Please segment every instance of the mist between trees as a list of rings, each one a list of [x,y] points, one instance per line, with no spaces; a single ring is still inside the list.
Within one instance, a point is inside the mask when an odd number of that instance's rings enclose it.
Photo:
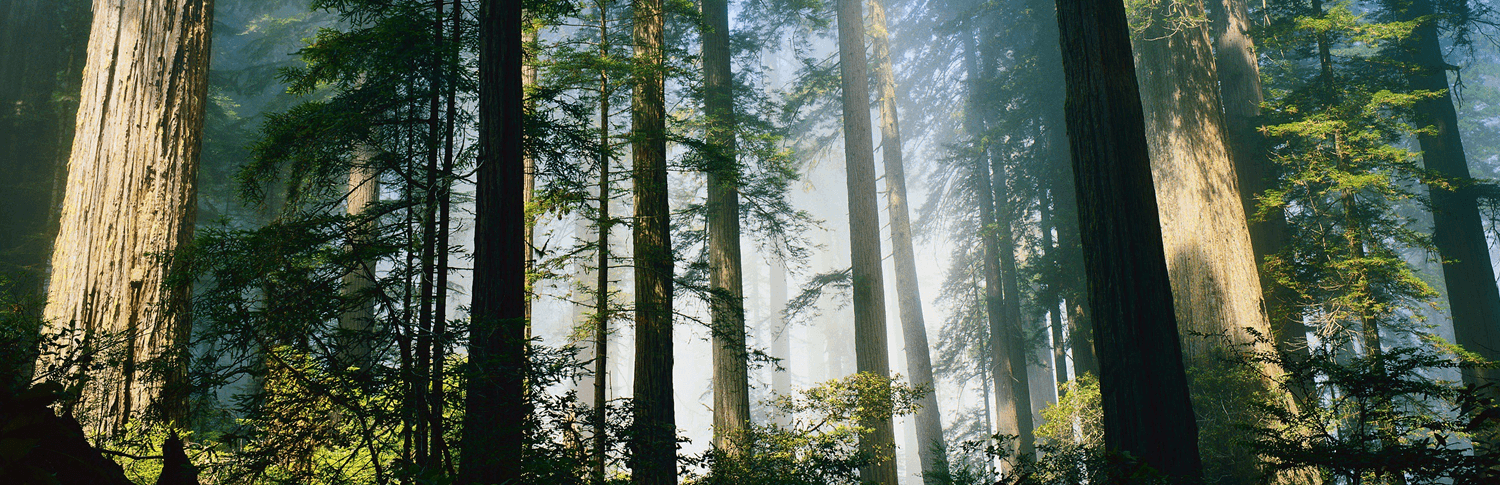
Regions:
[[[0,327],[0,483],[751,484],[1499,484],[1500,253],[1500,17],[1488,0],[1207,0],[699,0],[5,0],[0,13]]]

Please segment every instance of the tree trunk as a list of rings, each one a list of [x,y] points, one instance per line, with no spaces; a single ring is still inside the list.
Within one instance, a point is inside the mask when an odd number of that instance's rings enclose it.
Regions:
[[[1031,450],[1031,444],[1022,444],[1021,409],[1029,409],[1029,400],[1023,405],[1015,394],[1013,359],[1008,355],[1011,349],[1006,321],[1005,287],[1000,262],[1002,249],[998,229],[993,178],[983,143],[983,117],[978,106],[980,73],[973,36],[965,36],[965,60],[968,77],[969,101],[965,115],[965,131],[973,142],[970,178],[979,208],[983,250],[986,316],[989,325],[990,361],[990,374],[994,382],[995,434],[1016,436],[1023,449]],[[1022,450],[1008,450],[1019,455]]]
[[[1224,115],[1224,131],[1227,150],[1236,172],[1244,211],[1247,217],[1258,212],[1258,195],[1276,186],[1278,175],[1277,166],[1270,160],[1265,142],[1259,131],[1260,106],[1263,98],[1254,43],[1249,35],[1250,23],[1245,0],[1219,0],[1209,12],[1213,32],[1216,67],[1220,80],[1220,94]],[[1262,275],[1261,282],[1265,295],[1264,304],[1274,342],[1283,358],[1302,361],[1310,358],[1307,342],[1307,328],[1295,303],[1295,294],[1289,289]],[[1269,256],[1278,253],[1290,241],[1285,214],[1279,210],[1267,215],[1266,220],[1248,223],[1254,261],[1257,266]],[[1294,396],[1300,404],[1306,401],[1306,396]]]
[[[1452,314],[1456,343],[1490,361],[1500,360],[1500,291],[1497,286],[1476,197],[1457,123],[1457,118],[1447,78],[1448,65],[1442,57],[1441,40],[1435,26],[1429,20],[1418,27],[1408,45],[1404,46],[1417,68],[1408,75],[1413,89],[1444,92],[1439,96],[1420,100],[1415,104],[1416,123],[1432,130],[1418,135],[1424,166],[1456,184],[1456,191],[1429,184],[1433,208],[1433,241],[1443,260],[1444,279]],[[1500,368],[1474,368],[1461,371],[1465,383],[1479,385],[1500,383]],[[1405,17],[1414,19],[1433,14],[1431,0],[1413,0]]]
[[[528,249],[521,228],[525,226],[523,188],[525,163],[523,149],[522,15],[520,2],[485,0],[480,4],[479,131],[480,156],[476,182],[474,248],[468,384],[461,450],[463,459],[458,482],[466,484],[520,483],[523,462],[524,396],[526,317],[525,267]]]
[[[592,419],[594,453],[591,472],[594,485],[604,485],[609,445],[607,427],[609,342],[610,324],[609,292],[610,256],[610,228],[611,174],[610,119],[612,91],[608,69],[600,69],[599,135],[599,154],[600,170],[598,190],[597,246],[597,265],[595,287],[594,331],[595,341],[593,402],[594,412]],[[608,0],[600,0],[598,4],[600,41],[599,52],[601,57],[608,57],[610,51],[609,34]]]
[[[664,71],[664,13],[662,0],[634,0],[634,52],[637,76],[632,99],[632,138],[635,223],[633,227],[635,274],[635,307],[636,341],[634,382],[635,416],[632,449],[632,481],[638,485],[664,485],[676,483],[676,429],[673,396],[673,317],[672,308],[674,259],[670,242],[670,217],[666,155]]]
[[[361,261],[359,266],[342,277],[343,295],[355,303],[340,315],[339,322],[341,341],[337,349],[340,365],[358,367],[362,373],[371,369],[370,357],[372,337],[371,332],[375,324],[375,302],[369,293],[373,291],[375,276],[375,261]],[[379,169],[371,165],[373,156],[368,148],[360,147],[357,151],[349,172],[346,202],[346,213],[356,221],[352,228],[351,251],[361,251],[360,246],[369,242],[367,236],[375,225],[373,220],[363,220],[364,212],[379,201]]]
[[[1197,429],[1189,399],[1155,194],[1152,188],[1151,163],[1129,42],[1129,31],[1123,3],[1080,0],[1057,0],[1057,11],[1067,90],[1066,109],[1091,310],[1101,371],[1100,380],[1106,448],[1112,452],[1125,452],[1176,481],[1192,483],[1202,479],[1202,466],[1197,447]]]
[[[1138,74],[1164,243],[1186,364],[1196,374],[1221,371],[1224,352],[1242,352],[1240,346],[1250,345],[1258,351],[1273,350],[1253,334],[1271,335],[1238,181],[1225,141],[1224,115],[1219,104],[1219,80],[1206,24],[1180,29],[1166,24],[1185,7],[1188,15],[1204,16],[1202,4],[1173,3],[1174,8],[1157,8],[1146,13],[1149,25],[1134,44],[1140,62]],[[1255,480],[1257,458],[1250,446],[1240,446],[1248,437],[1239,427],[1258,419],[1237,407],[1204,405],[1198,407],[1202,441],[1199,448],[1213,459],[1204,461],[1209,479],[1217,483],[1244,483]],[[1274,378],[1281,371],[1266,363],[1259,379],[1248,379],[1231,389],[1192,387],[1196,394],[1211,394],[1222,400],[1225,392],[1243,392],[1231,401],[1240,402],[1259,392],[1280,393]]]
[[[736,153],[734,100],[729,31],[728,0],[703,0],[702,5],[703,67],[705,72],[704,111],[707,118],[707,161],[708,167],[707,216],[712,316],[714,387],[714,446],[732,456],[739,456],[740,450],[737,441],[750,424],[750,409],[743,288],[741,263],[738,190],[739,168]]]
[[[857,372],[889,377],[888,351],[882,270],[882,261],[869,102],[869,85],[861,0],[839,0],[837,16],[844,130],[847,191],[851,245],[852,286]],[[860,469],[861,482],[888,485],[896,485],[898,478],[892,417],[887,415],[860,423],[870,432],[861,434],[859,447],[862,452],[874,454],[875,462]]]
[[[791,394],[792,369],[790,339],[791,330],[783,314],[788,298],[787,270],[783,261],[778,260],[771,262],[770,289],[770,307],[773,312],[771,319],[771,327],[774,337],[771,348],[771,356],[778,360],[779,366],[773,372],[771,389],[775,395],[786,396]],[[788,417],[778,415],[776,423],[783,426],[790,424]]]
[[[881,144],[887,189],[888,211],[890,219],[898,301],[909,376],[912,385],[929,387],[933,390],[919,401],[915,418],[917,450],[925,483],[932,483],[932,477],[947,476],[947,457],[931,364],[930,353],[917,275],[908,208],[902,144],[897,106],[896,87],[890,54],[887,22],[882,0],[869,0],[877,91],[880,98]]]
[[[1012,374],[1008,377],[1018,438],[1018,457],[1035,458],[1035,440],[1026,344],[1026,333],[1020,310],[1021,300],[1019,289],[1013,230],[1011,223],[1012,209],[1009,195],[1007,169],[999,156],[990,156],[992,187],[994,192],[996,220],[993,229],[996,233],[999,262],[1000,282],[1003,295],[1001,314],[1002,333],[998,334],[999,344],[1005,346],[1003,357],[1009,360],[1008,368]]]
[[[94,372],[73,368],[83,385],[78,414],[95,433],[118,433],[150,406],[165,420],[181,426],[187,415],[185,344],[191,330],[187,319],[188,289],[184,286],[167,287],[165,279],[174,266],[170,254],[191,239],[195,214],[196,186],[207,85],[212,0],[96,1],[73,147],[45,314],[52,331],[69,330],[84,338],[82,351],[123,351],[120,362]],[[96,348],[99,339],[115,335],[123,339],[123,349]],[[165,360],[166,375],[148,371],[153,361]]]

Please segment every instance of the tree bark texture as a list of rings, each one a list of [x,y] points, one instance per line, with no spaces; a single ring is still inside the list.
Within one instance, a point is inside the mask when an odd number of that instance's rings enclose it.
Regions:
[[[1219,372],[1223,352],[1240,352],[1240,345],[1253,345],[1257,351],[1270,351],[1270,346],[1253,335],[1272,335],[1264,308],[1260,282],[1235,168],[1230,158],[1219,97],[1219,81],[1207,25],[1200,22],[1187,27],[1169,25],[1181,16],[1203,16],[1205,11],[1200,3],[1166,2],[1170,7],[1154,8],[1145,13],[1148,26],[1134,44],[1139,62],[1138,76],[1165,248],[1186,365],[1195,372]],[[1245,436],[1238,426],[1255,417],[1205,402],[1197,408],[1202,436],[1201,450],[1209,455],[1206,470],[1215,483],[1243,483],[1257,479],[1249,466],[1258,460],[1249,446],[1239,446],[1224,437]],[[1250,399],[1253,393],[1267,391],[1276,394],[1278,369],[1266,363],[1258,381],[1242,382],[1243,393],[1233,400]],[[1223,393],[1240,391],[1241,387],[1229,388],[1192,388],[1196,393],[1223,398]]]
[[[1258,196],[1277,184],[1278,170],[1271,160],[1264,139],[1258,131],[1260,108],[1263,98],[1255,47],[1249,32],[1251,25],[1245,0],[1219,0],[1209,12],[1224,120],[1225,143],[1236,173],[1245,214],[1249,220],[1258,210]],[[1292,291],[1268,278],[1261,277],[1265,310],[1277,349],[1284,358],[1302,360],[1309,358],[1306,326],[1303,322]],[[1289,232],[1283,211],[1274,211],[1261,221],[1248,222],[1254,261],[1257,267],[1269,256],[1278,253],[1288,242]],[[1296,396],[1300,403],[1305,396]]]
[[[523,45],[521,1],[484,0],[480,5],[479,132],[480,157],[476,183],[473,274],[469,355],[470,362],[458,483],[468,484],[520,483],[523,460],[525,346],[526,328],[526,242],[524,238],[524,168],[523,132],[524,98],[522,74]]]
[[[1452,315],[1456,343],[1490,361],[1500,360],[1500,291],[1497,287],[1481,217],[1477,205],[1477,189],[1473,185],[1457,123],[1457,118],[1447,78],[1448,65],[1443,58],[1440,37],[1435,25],[1428,21],[1419,26],[1405,48],[1417,68],[1409,74],[1412,89],[1438,91],[1444,95],[1420,100],[1415,105],[1416,123],[1434,131],[1419,133],[1418,138],[1425,167],[1455,183],[1456,191],[1429,184],[1433,208],[1433,241],[1443,260],[1444,279]],[[1464,383],[1478,385],[1500,383],[1500,369],[1490,368],[1462,369]],[[1433,14],[1431,0],[1411,0],[1405,17],[1413,19]]]
[[[889,377],[889,364],[882,270],[882,259],[871,128],[868,65],[864,36],[862,0],[838,0],[837,14],[848,207],[850,223],[853,306],[857,372]],[[860,469],[861,482],[887,485],[896,485],[898,481],[893,421],[891,416],[883,416],[860,424],[870,431],[860,435],[860,450],[875,456],[875,462]]]
[[[211,0],[96,1],[74,139],[45,315],[53,331],[69,330],[82,339],[83,351],[120,351],[119,359],[82,378],[83,390],[75,412],[93,433],[116,433],[152,405],[160,417],[178,424],[186,415],[184,346],[190,331],[187,313],[188,288],[164,282],[174,265],[170,254],[191,239],[195,214],[196,186],[206,94],[213,4]],[[112,335],[120,338],[121,349],[98,348],[98,341]]]
[[[637,76],[632,98],[632,142],[635,221],[633,229],[635,276],[635,314],[636,336],[634,383],[635,417],[632,444],[632,481],[638,485],[664,485],[676,483],[676,431],[673,395],[673,256],[670,241],[670,222],[666,154],[664,71],[664,13],[662,0],[633,0],[633,38]]]
[[[1188,394],[1155,193],[1152,189],[1151,162],[1123,4],[1115,1],[1057,0],[1057,11],[1067,90],[1066,109],[1091,310],[1101,371],[1100,380],[1106,448],[1112,452],[1125,452],[1180,483],[1201,480],[1202,466],[1197,447],[1197,431]]]
[[[705,72],[705,107],[708,154],[707,220],[712,308],[714,408],[713,419],[715,447],[736,457],[739,453],[737,441],[750,424],[750,407],[740,240],[738,187],[739,173],[735,135],[736,131],[729,31],[728,0],[703,0],[702,5],[703,67]]]

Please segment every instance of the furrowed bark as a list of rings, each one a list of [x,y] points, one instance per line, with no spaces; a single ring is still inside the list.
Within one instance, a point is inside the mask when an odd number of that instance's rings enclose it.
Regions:
[[[469,354],[470,361],[459,484],[520,483],[523,462],[524,394],[526,319],[526,242],[520,229],[525,226],[523,188],[525,163],[523,145],[522,17],[520,1],[483,0],[480,5],[479,132],[480,158],[476,184],[474,244],[474,267]]]
[[[736,127],[729,32],[728,0],[703,0],[702,5],[703,66],[705,73],[704,111],[707,118],[708,172],[707,217],[712,315],[714,386],[714,446],[736,458],[742,453],[737,442],[750,425],[750,409],[743,286],[741,262],[738,189],[740,171],[736,151]]]
[[[889,377],[888,352],[880,244],[880,234],[871,128],[868,68],[864,37],[862,0],[838,0],[837,16],[842,96],[847,192],[850,221],[853,305],[857,372]],[[860,469],[861,482],[894,485],[898,482],[892,416],[883,416],[861,423],[869,432],[860,434],[859,449],[875,457],[875,462]]]
[[[633,0],[633,31],[635,63],[638,72],[632,98],[632,145],[634,169],[632,174],[635,214],[634,237],[636,346],[634,394],[636,410],[632,443],[632,481],[637,485],[666,485],[676,483],[677,472],[675,412],[673,398],[673,256],[670,241],[670,217],[666,155],[664,71],[664,13],[662,0]]]
[[[1100,380],[1106,448],[1111,453],[1125,452],[1177,482],[1194,483],[1202,480],[1202,466],[1197,447],[1197,428],[1189,399],[1156,198],[1152,185],[1151,162],[1123,3],[1086,0],[1057,0],[1058,20],[1067,89],[1066,109],[1091,310],[1101,371]]]
[[[196,209],[196,186],[206,94],[213,2],[209,0],[96,0],[81,97],[60,225],[52,260],[46,317],[50,332],[69,331],[82,338],[82,352],[119,351],[120,361],[93,372],[70,368],[81,390],[73,415],[85,418],[85,428],[95,434],[118,433],[150,407],[155,416],[179,426],[187,416],[185,343],[191,331],[187,316],[188,288],[165,284],[174,264],[170,254],[191,239]],[[105,349],[99,343],[110,336],[121,338],[121,348]]]

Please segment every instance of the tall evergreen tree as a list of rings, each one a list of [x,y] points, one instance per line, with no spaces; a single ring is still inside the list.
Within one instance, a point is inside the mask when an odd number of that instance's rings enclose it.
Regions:
[[[714,384],[714,445],[734,456],[738,454],[737,440],[750,425],[750,407],[743,288],[740,245],[739,168],[736,150],[736,129],[733,73],[731,67],[728,0],[705,0],[702,4],[702,24],[705,113],[708,125],[707,141],[708,197],[707,203],[712,317]]]
[[[844,148],[850,233],[856,362],[856,371],[885,377],[889,375],[888,352],[880,242],[880,224],[878,216],[870,114],[869,80],[861,0],[838,0],[837,5],[838,53],[841,82]],[[893,485],[898,481],[895,454],[894,428],[891,415],[861,421],[866,431],[860,435],[860,450],[874,456],[874,462],[860,469],[862,482]]]
[[[636,333],[634,386],[635,414],[631,450],[632,482],[638,485],[662,485],[676,483],[677,470],[675,413],[673,398],[673,277],[674,259],[670,242],[670,213],[668,201],[665,94],[665,12],[662,0],[633,0],[633,33],[635,72],[631,109],[632,117],[631,140],[634,169],[632,175],[635,217],[633,229],[635,278],[635,325]]]
[[[1080,0],[1057,0],[1057,13],[1067,88],[1066,109],[1090,302],[1101,369],[1100,384],[1106,449],[1126,453],[1176,481],[1190,483],[1202,480],[1202,466],[1197,447],[1197,428],[1189,399],[1155,192],[1152,188],[1151,161],[1123,3]]]
[[[897,105],[896,83],[890,52],[888,25],[883,0],[869,0],[876,89],[880,101],[881,129],[881,148],[887,188],[887,208],[890,219],[898,301],[908,370],[913,385],[934,387],[929,346],[917,276],[909,213],[903,149]],[[916,416],[917,449],[925,482],[930,483],[938,476],[947,476],[946,446],[943,436],[940,411],[934,390],[921,400]]]
[[[471,311],[468,384],[458,481],[467,484],[519,483],[525,455],[522,445],[525,416],[523,405],[526,364],[526,245],[521,228],[526,223],[523,198],[524,156],[523,144],[522,13],[520,0],[482,0],[478,18],[480,22],[479,131],[480,154],[475,196],[474,276]]]

